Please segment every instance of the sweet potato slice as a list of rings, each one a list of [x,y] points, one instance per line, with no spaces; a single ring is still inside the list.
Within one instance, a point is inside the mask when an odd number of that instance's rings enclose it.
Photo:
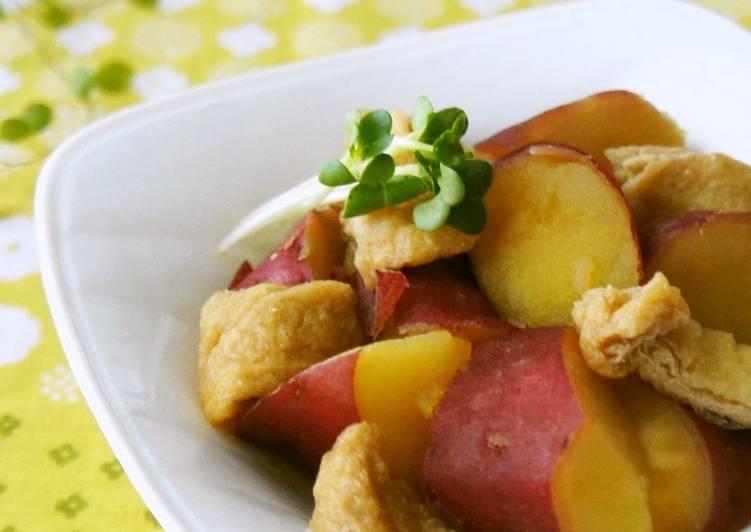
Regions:
[[[727,486],[726,455],[717,445],[712,433],[719,430],[712,427],[703,427],[705,423],[689,413],[673,400],[658,393],[652,387],[636,378],[618,381],[617,389],[619,398],[631,416],[634,432],[637,436],[643,453],[645,469],[649,484],[649,498],[653,527],[656,532],[684,531],[689,532],[700,532],[706,529],[714,515],[726,514]]]
[[[350,425],[361,420],[354,403],[353,378],[359,352],[358,348],[316,364],[296,375],[268,395],[260,399],[243,414],[234,430],[237,436],[250,442],[275,450],[285,452],[311,469],[315,469],[324,453],[331,449],[340,433]]]
[[[627,91],[615,90],[596,94],[550,110],[500,132],[476,145],[475,150],[478,155],[491,161],[495,161],[529,144],[543,142],[566,144],[590,154],[601,164],[609,169],[609,163],[604,154],[605,149],[618,146],[644,144],[671,146],[681,146],[684,142],[684,135],[673,121],[640,96]]]
[[[551,145],[533,145],[496,163],[493,183],[484,200],[489,214],[487,224],[470,255],[479,284],[502,318],[530,326],[569,324],[572,305],[589,288],[610,284],[623,288],[639,284],[642,272],[640,252],[630,212],[620,191],[608,175],[589,157],[571,148]]]
[[[391,270],[377,270],[375,285],[371,291],[366,287],[362,278],[359,274],[355,273],[353,285],[358,295],[358,314],[367,334],[372,338],[379,336],[386,325],[392,317],[403,294],[409,285],[407,278],[402,272]]]
[[[470,279],[465,262],[462,258],[441,261],[417,268],[409,268],[404,271],[408,284],[395,309],[391,326],[392,333],[402,337],[422,333],[434,330],[445,329],[472,342],[480,342],[509,331],[512,326],[498,318],[497,314],[486,297]]]
[[[330,207],[325,209],[310,211],[301,222],[276,250],[276,251],[254,270],[247,261],[241,264],[228,288],[235,289],[247,288],[262,283],[271,283],[287,286],[292,286],[314,280],[332,279],[336,270],[342,267],[344,261],[345,243],[338,217],[338,209]]]
[[[690,307],[692,316],[704,326],[732,332],[738,342],[751,343],[751,213],[693,213],[659,223],[651,228],[648,240],[647,273],[651,275],[659,271],[665,274],[671,284],[679,288]]]
[[[372,422],[379,431],[382,445],[383,457],[395,476],[420,484],[423,459],[428,443],[430,421],[435,407],[456,372],[469,358],[471,346],[467,341],[453,336],[444,330],[401,339],[382,341],[364,347],[360,353],[354,376],[354,386],[357,409],[363,420]]]
[[[651,530],[646,481],[641,477],[636,451],[636,441],[627,428],[628,418],[619,408],[614,392],[608,383],[588,370],[580,359],[575,332],[567,328],[538,328],[518,330],[475,346],[470,364],[453,381],[435,413],[423,472],[428,493],[442,511],[469,530],[488,531],[570,530],[575,532],[608,530],[641,531]]]
[[[355,284],[358,295],[358,310],[369,334],[373,337],[379,336],[383,338],[402,337],[438,330],[447,330],[472,342],[478,342],[506,332],[511,326],[499,319],[491,304],[473,281],[465,257],[462,256],[400,271],[377,271],[377,280],[373,292],[367,291],[359,280]]]

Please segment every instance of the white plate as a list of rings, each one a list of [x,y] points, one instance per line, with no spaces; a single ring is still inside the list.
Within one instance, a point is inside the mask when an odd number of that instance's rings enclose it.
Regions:
[[[170,531],[304,530],[311,508],[310,483],[304,476],[270,456],[222,437],[202,420],[196,400],[197,319],[202,301],[226,283],[237,262],[216,257],[214,250],[221,237],[252,207],[315,172],[323,161],[339,154],[345,112],[357,107],[410,107],[417,95],[426,94],[439,106],[458,105],[468,110],[471,142],[554,105],[606,89],[623,88],[641,93],[685,126],[692,144],[751,160],[751,37],[738,26],[702,9],[680,2],[639,1],[600,1],[561,5],[446,30],[400,44],[384,46],[255,74],[193,90],[166,101],[142,105],[111,116],[76,135],[53,154],[41,173],[35,205],[44,285],[63,348],[92,411],[128,475],[159,521]]]

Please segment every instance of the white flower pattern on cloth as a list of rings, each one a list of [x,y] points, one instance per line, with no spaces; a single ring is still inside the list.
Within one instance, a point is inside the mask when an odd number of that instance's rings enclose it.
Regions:
[[[133,80],[133,88],[138,95],[144,99],[152,99],[162,97],[180,90],[188,86],[188,81],[185,75],[169,66],[162,65],[136,75]]]
[[[379,12],[384,16],[400,23],[413,24],[420,24],[435,19],[445,12],[445,0],[413,0],[409,1],[399,0],[377,0],[376,5]]]
[[[488,16],[495,13],[501,9],[511,6],[514,2],[514,0],[460,0],[460,3],[471,9],[480,15]]]
[[[259,25],[254,23],[228,29],[222,32],[218,36],[218,40],[221,45],[235,56],[240,58],[249,57],[263,50],[270,48],[276,43],[276,39],[275,35]]]
[[[223,14],[234,17],[250,20],[263,20],[278,17],[284,14],[288,10],[290,0],[218,0],[218,8]]]
[[[304,0],[304,3],[314,8],[320,12],[325,14],[329,14],[337,12],[347,5],[351,4],[356,0]]]
[[[38,271],[33,221],[30,217],[23,215],[17,215],[8,217],[0,217],[0,281],[7,282],[15,281]],[[0,160],[2,160],[2,154],[0,150]]]
[[[200,4],[201,0],[159,0],[158,7],[161,12],[168,13],[175,13]]]
[[[29,352],[39,344],[41,327],[37,319],[32,316],[26,309],[18,307],[0,304],[0,367],[18,362],[26,358]]]
[[[62,364],[58,364],[50,371],[40,376],[41,385],[39,391],[54,402],[59,402],[63,400],[68,403],[76,403],[79,399],[79,390],[74,378],[68,367]]]
[[[8,169],[3,167],[13,167],[28,164],[36,160],[37,156],[32,152],[23,146],[20,146],[14,143],[0,141],[0,178],[2,178],[4,170]],[[1,246],[0,248],[0,256],[3,252]],[[2,270],[2,266],[0,266],[0,271]]]
[[[21,82],[20,78],[10,70],[4,66],[0,65],[0,94],[10,92],[16,90],[20,86]]]
[[[331,19],[318,19],[300,25],[293,37],[292,45],[295,52],[299,57],[309,57],[318,56],[364,44],[364,36],[359,26]]]
[[[0,0],[0,4],[9,14],[21,8],[29,5],[34,0]]]
[[[200,48],[203,41],[203,35],[199,27],[189,22],[177,19],[159,18],[153,18],[140,23],[133,30],[130,36],[130,44],[133,50],[150,60],[164,62],[176,61],[197,52]]]
[[[397,42],[415,37],[424,33],[420,28],[413,26],[407,26],[382,34],[380,41],[384,43],[389,42]]]
[[[114,37],[114,31],[100,22],[93,21],[91,22],[85,22],[69,26],[61,30],[57,34],[57,41],[62,46],[71,54],[75,56],[80,56],[89,54],[97,49],[110,43]]]

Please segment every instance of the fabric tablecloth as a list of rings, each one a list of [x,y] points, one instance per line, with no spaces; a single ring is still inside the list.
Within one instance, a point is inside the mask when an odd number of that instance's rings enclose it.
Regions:
[[[48,153],[74,131],[101,115],[142,100],[157,98],[195,84],[380,41],[397,39],[434,28],[550,2],[543,0],[0,0],[0,532],[62,532],[155,530],[160,527],[127,480],[89,411],[66,364],[44,299],[35,252],[32,201],[36,174]],[[751,27],[751,0],[700,0],[705,4]]]

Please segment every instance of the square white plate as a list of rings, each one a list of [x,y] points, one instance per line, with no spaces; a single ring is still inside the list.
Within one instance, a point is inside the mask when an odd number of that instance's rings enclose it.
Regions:
[[[600,1],[559,5],[441,31],[403,43],[347,53],[327,59],[262,72],[193,90],[168,100],[138,106],[112,116],[80,132],[52,155],[41,173],[35,207],[44,285],[63,347],[91,409],[129,477],[159,521],[170,531],[304,530],[312,505],[309,479],[277,459],[223,437],[203,421],[196,399],[197,324],[200,306],[213,291],[224,286],[237,262],[215,255],[216,243],[251,207],[314,173],[325,159],[339,154],[345,112],[358,107],[410,107],[417,95],[426,94],[439,106],[458,105],[468,110],[471,142],[542,110],[604,89],[623,88],[638,92],[669,113],[687,130],[690,144],[751,161],[751,36],[735,24],[689,4],[650,0]]]

